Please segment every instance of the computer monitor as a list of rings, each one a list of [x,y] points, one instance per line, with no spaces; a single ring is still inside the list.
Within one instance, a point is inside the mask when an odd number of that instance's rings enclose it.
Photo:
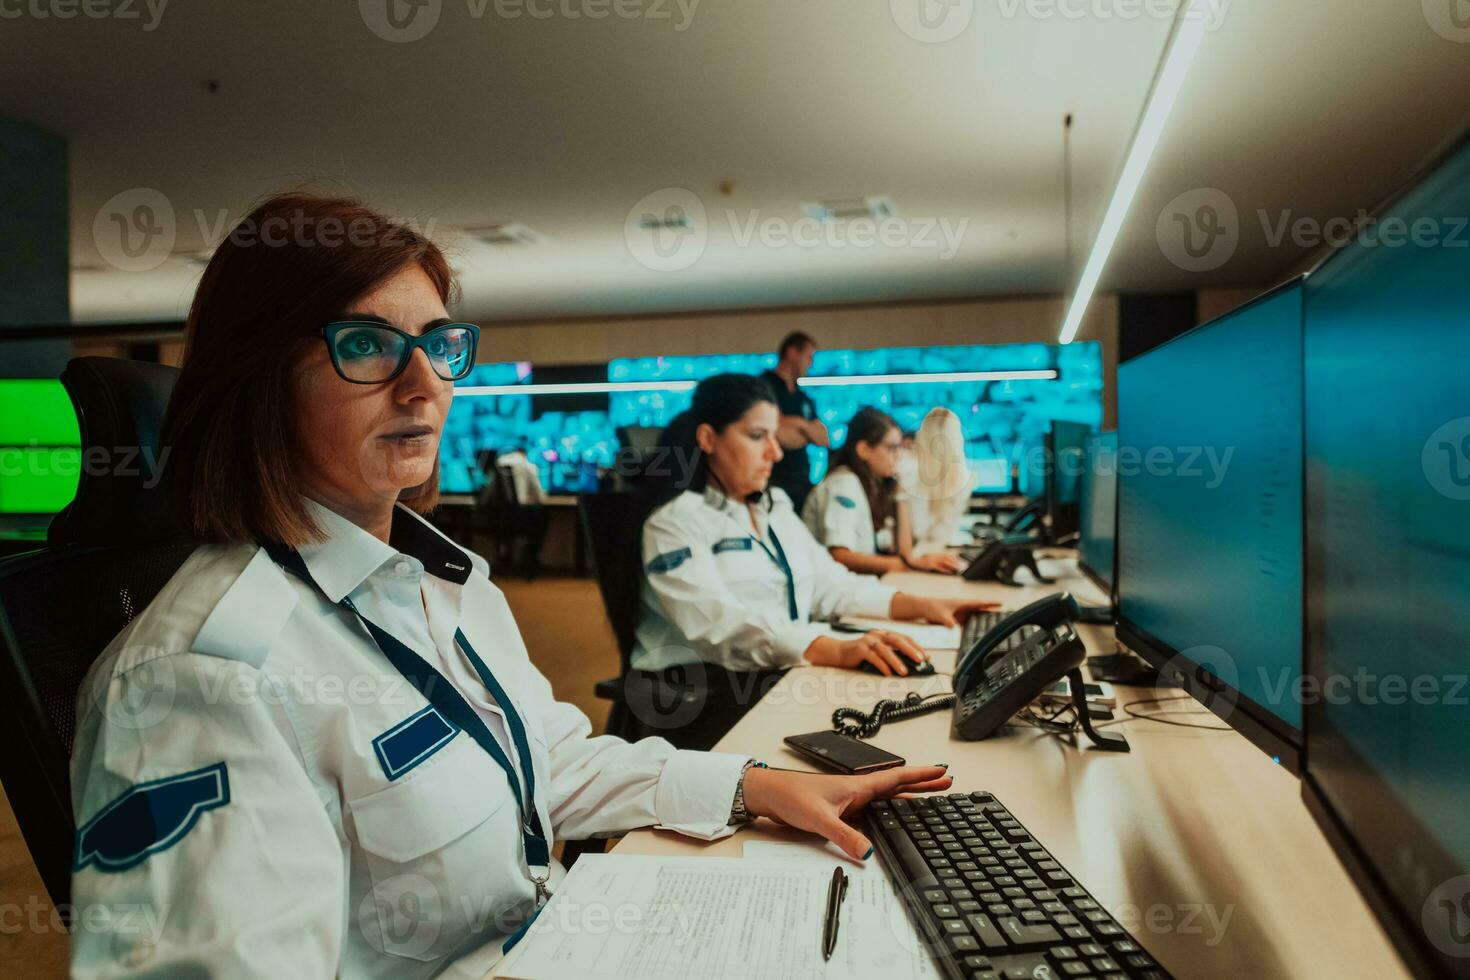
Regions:
[[[1112,596],[1115,579],[1117,512],[1117,464],[1118,434],[1114,431],[1090,435],[1085,441],[1079,505],[1079,567],[1100,589]]]
[[[51,515],[65,507],[76,494],[82,465],[79,426],[72,404],[61,383],[55,379],[0,379],[0,514]]]
[[[1118,638],[1293,772],[1299,771],[1302,708],[1294,695],[1302,667],[1302,290],[1299,278],[1240,308],[1125,363],[1119,367]]]
[[[1470,568],[1470,417],[1465,368],[1467,254],[1465,216],[1470,214],[1470,143],[1466,143],[1382,212],[1366,237],[1338,251],[1308,279],[1305,328],[1306,426],[1306,760],[1302,783],[1306,803],[1415,977],[1470,977]]]
[[[1079,532],[1079,507],[1085,442],[1094,433],[1094,427],[1084,424],[1059,420],[1053,421],[1045,441],[1047,468],[1044,494],[1047,507],[1050,540],[1065,544]]]

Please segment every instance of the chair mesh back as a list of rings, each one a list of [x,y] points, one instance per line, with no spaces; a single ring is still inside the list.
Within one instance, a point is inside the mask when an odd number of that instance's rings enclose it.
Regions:
[[[5,716],[0,721],[0,738],[8,747],[0,755],[0,776],[24,837],[54,903],[68,902],[73,820],[70,797],[68,762],[75,736],[75,709],[80,686],[88,669],[115,636],[166,584],[196,545],[183,539],[124,548],[61,547],[25,554],[0,563],[0,682]]]
[[[13,658],[18,656],[52,732],[57,736],[64,754],[69,755],[75,734],[74,716],[77,691],[87,670],[111,640],[149,603],[196,546],[191,541],[173,542],[126,549],[65,549],[28,556],[28,566],[0,577],[0,612],[9,628],[8,643],[15,642],[17,648],[6,652]]]

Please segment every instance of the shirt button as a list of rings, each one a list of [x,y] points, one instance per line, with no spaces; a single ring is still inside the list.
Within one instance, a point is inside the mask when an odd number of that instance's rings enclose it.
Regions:
[[[400,560],[395,566],[396,573],[401,576],[406,576],[410,575],[412,571],[412,567],[411,563],[405,560]]]

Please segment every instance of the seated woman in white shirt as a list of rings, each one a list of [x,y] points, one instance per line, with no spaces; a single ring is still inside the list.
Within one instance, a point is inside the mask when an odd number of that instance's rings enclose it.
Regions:
[[[961,421],[955,413],[945,407],[937,407],[927,413],[913,441],[911,465],[900,469],[900,492],[907,505],[910,529],[915,553],[937,552],[947,547],[958,533],[962,517],[967,513],[975,478],[965,453],[965,442]]]
[[[487,578],[485,560],[458,547],[419,516],[436,503],[440,439],[456,381],[474,366],[479,328],[448,317],[453,274],[435,244],[353,201],[286,194],[263,202],[245,220],[245,228],[295,227],[299,236],[226,236],[206,267],[188,318],[186,356],[164,420],[163,444],[172,450],[165,476],[180,522],[204,542],[101,656],[82,685],[70,775],[78,831],[71,892],[77,907],[161,911],[146,931],[115,915],[72,936],[72,977],[128,976],[420,978],[440,974],[452,961],[477,978],[495,963],[566,874],[550,853],[555,841],[655,825],[707,840],[731,834],[735,823],[762,815],[826,836],[860,860],[870,843],[841,817],[880,795],[948,788],[941,767],[908,767],[857,778],[752,768],[747,756],[680,751],[658,737],[634,743],[594,734],[586,716],[558,699],[526,650],[504,597]],[[334,247],[313,243],[312,231],[335,226]]]
[[[733,673],[808,664],[856,669],[868,664],[882,674],[908,674],[910,665],[928,660],[921,647],[899,631],[878,630],[850,639],[835,638],[821,621],[854,615],[955,625],[976,610],[994,608],[994,604],[917,597],[854,574],[832,559],[797,517],[785,492],[768,486],[773,464],[783,453],[775,435],[779,418],[774,395],[762,379],[734,374],[709,377],[696,387],[690,411],[670,425],[666,440],[676,459],[692,463],[692,475],[683,486],[668,484],[643,526],[642,551],[645,573],[633,668],[652,672],[700,662]]]
[[[940,550],[921,555],[915,553],[907,499],[899,490],[898,474],[902,435],[896,421],[877,408],[865,407],[849,423],[846,442],[833,458],[828,474],[806,499],[802,517],[814,537],[829,550],[835,560],[855,572],[874,576],[905,569],[952,574],[961,568],[957,556]]]

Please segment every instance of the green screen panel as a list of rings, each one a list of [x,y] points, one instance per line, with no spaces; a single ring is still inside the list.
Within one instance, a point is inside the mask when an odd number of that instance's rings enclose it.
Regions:
[[[0,445],[49,446],[77,446],[80,442],[78,423],[71,402],[60,382],[54,379],[0,379]]]
[[[74,447],[48,448],[0,446],[0,513],[45,514],[58,512],[74,499],[79,481],[81,449]]]

